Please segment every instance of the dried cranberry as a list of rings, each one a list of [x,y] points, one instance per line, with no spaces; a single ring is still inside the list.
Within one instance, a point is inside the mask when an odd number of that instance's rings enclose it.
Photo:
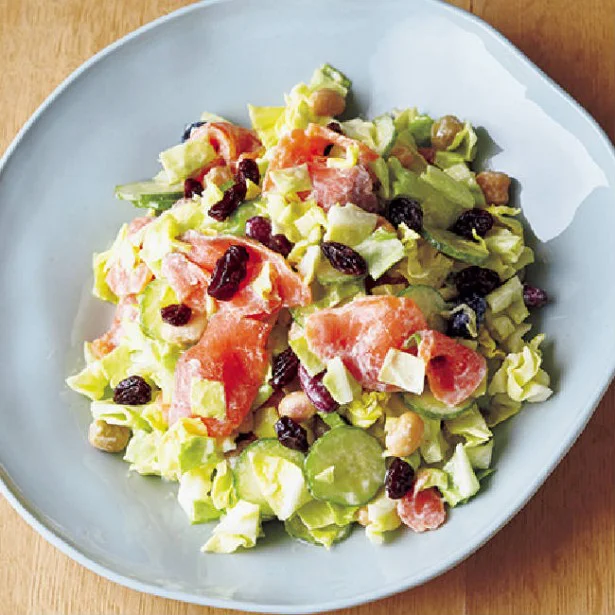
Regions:
[[[283,255],[285,258],[289,255],[293,248],[293,244],[289,241],[285,235],[281,234],[276,234],[271,237],[269,243],[267,244],[270,249],[278,253]]]
[[[387,496],[391,499],[401,499],[409,492],[412,487],[414,476],[414,471],[411,465],[401,459],[396,457],[394,458],[387,471],[385,477],[385,487]]]
[[[321,251],[329,261],[334,269],[346,274],[359,276],[367,273],[367,264],[363,257],[350,247],[344,244],[337,242],[323,242],[321,245]]]
[[[330,130],[339,134],[344,134],[341,126],[338,122],[332,121],[328,123],[326,127]]]
[[[299,364],[299,360],[291,348],[287,348],[286,350],[274,357],[272,364],[272,378],[270,379],[270,383],[274,388],[278,389],[283,387],[290,383],[297,375]]]
[[[151,387],[141,376],[133,375],[119,382],[114,391],[113,399],[116,404],[125,405],[142,405],[150,402],[152,398],[152,392]]]
[[[399,197],[394,199],[389,203],[386,215],[387,220],[396,228],[403,222],[409,228],[418,233],[422,232],[423,224],[423,211],[419,202],[413,199],[405,197]]]
[[[306,430],[292,419],[288,416],[284,416],[277,421],[274,426],[279,442],[284,446],[290,449],[297,450],[306,453],[309,447]]]
[[[246,276],[247,272],[246,265],[249,259],[249,254],[245,247],[240,245],[231,245],[220,259],[216,263],[208,290],[209,295],[221,301],[226,301],[231,299],[237,291],[241,283]]]
[[[455,278],[455,284],[460,295],[468,295],[475,293],[484,296],[490,293],[501,284],[500,278],[496,272],[490,269],[473,265],[464,269],[456,274]]]
[[[244,182],[249,179],[249,180],[258,185],[260,180],[260,172],[257,163],[253,159],[245,158],[240,160],[237,167],[237,179],[243,179]]]
[[[322,382],[325,371],[313,377],[311,377],[303,365],[300,365],[298,371],[301,387],[317,410],[323,412],[333,412],[338,408],[338,404],[333,398],[325,386]]]
[[[161,317],[163,321],[173,326],[183,326],[188,323],[192,315],[192,311],[190,307],[184,304],[172,304],[161,308]]]
[[[525,305],[529,308],[536,308],[544,306],[548,301],[548,296],[546,292],[542,289],[526,284],[523,287],[523,296]]]
[[[255,216],[247,220],[245,230],[247,236],[265,245],[269,243],[271,236],[272,228],[270,220],[262,216]]]
[[[239,206],[245,198],[247,190],[246,185],[244,181],[237,181],[225,191],[222,199],[213,205],[208,211],[208,215],[218,221],[223,221],[229,217]]]
[[[492,215],[488,212],[479,208],[473,208],[463,212],[454,223],[450,229],[454,233],[467,239],[474,240],[473,230],[483,238],[492,227],[494,222]]]
[[[271,223],[267,218],[260,216],[255,216],[246,221],[246,235],[251,238],[256,240],[268,247],[272,250],[281,254],[285,257],[292,251],[293,245],[284,235],[280,234],[271,235],[272,229]]]
[[[198,128],[206,123],[205,121],[195,121],[197,122],[190,123],[185,126],[184,131],[182,137],[182,142],[187,141],[191,136],[192,130]]]
[[[193,178],[187,178],[184,183],[184,198],[191,198],[195,195],[201,195],[203,192],[203,184],[199,181]]]

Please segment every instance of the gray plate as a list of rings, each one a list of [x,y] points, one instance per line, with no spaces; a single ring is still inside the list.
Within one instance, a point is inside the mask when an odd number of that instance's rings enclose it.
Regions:
[[[610,143],[589,116],[500,35],[474,17],[431,0],[310,0],[238,0],[191,6],[142,29],[92,59],[57,90],[23,129],[0,164],[0,347],[4,358],[0,378],[0,473],[3,493],[28,522],[65,553],[103,576],[136,589],[201,604],[268,612],[305,613],[357,604],[414,586],[450,568],[492,536],[534,493],[581,431],[610,379],[615,361],[615,286],[610,283],[615,264],[611,235],[615,224],[615,160]],[[405,532],[384,547],[373,547],[360,532],[330,552],[298,544],[267,526],[267,538],[255,550],[230,556],[202,555],[199,550],[211,527],[189,526],[168,483],[129,475],[122,460],[93,451],[86,442],[87,404],[65,390],[64,377],[78,365],[82,340],[102,333],[109,314],[89,297],[91,251],[105,249],[120,223],[135,214],[127,204],[113,201],[113,185],[153,175],[158,152],[177,141],[184,123],[196,119],[204,108],[246,122],[245,103],[278,104],[283,93],[325,60],[339,67],[354,80],[357,106],[371,116],[391,108],[417,105],[433,115],[451,112],[487,129],[493,140],[491,165],[516,177],[526,218],[540,243],[530,278],[550,291],[556,301],[542,312],[540,325],[549,335],[547,358],[557,392],[548,402],[529,407],[497,434],[497,471],[488,488],[469,504],[454,510],[443,529],[422,535]]]

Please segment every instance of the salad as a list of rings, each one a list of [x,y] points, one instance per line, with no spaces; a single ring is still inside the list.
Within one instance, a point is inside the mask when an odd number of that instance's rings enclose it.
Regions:
[[[281,106],[249,107],[251,130],[209,113],[186,127],[181,141],[160,154],[161,171],[153,180],[117,186],[116,195],[142,209],[142,214],[121,227],[110,249],[93,255],[94,296],[117,306],[109,332],[84,345],[85,367],[67,380],[71,389],[91,399],[90,443],[99,450],[122,454],[132,471],[178,483],[177,499],[192,524],[219,521],[202,550],[224,554],[255,545],[265,522],[278,518],[292,538],[328,548],[349,535],[354,525],[364,526],[368,539],[378,544],[401,525],[419,533],[443,525],[448,509],[469,501],[492,472],[493,427],[518,413],[524,403],[545,401],[551,394],[549,376],[541,366],[543,334],[530,335],[529,311],[547,303],[544,290],[524,283],[525,269],[534,259],[516,209],[509,205],[510,177],[500,172],[473,170],[478,140],[472,125],[449,114],[436,120],[412,107],[376,117],[341,120],[351,83],[341,72],[325,64],[305,83],[293,87]]]

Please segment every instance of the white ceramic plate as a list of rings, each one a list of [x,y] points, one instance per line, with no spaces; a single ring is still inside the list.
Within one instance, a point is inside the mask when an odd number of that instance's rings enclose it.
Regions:
[[[582,429],[610,379],[615,363],[615,286],[610,283],[615,266],[611,235],[615,224],[615,160],[610,143],[589,116],[502,37],[476,18],[430,0],[238,0],[194,5],[139,30],[89,61],[54,93],[21,132],[0,164],[0,346],[3,358],[0,374],[0,471],[3,492],[25,519],[61,550],[98,573],[136,589],[190,602],[265,612],[306,613],[357,604],[414,586],[448,569],[481,545],[527,501],[548,475]],[[128,474],[125,463],[92,450],[86,441],[87,404],[65,390],[63,378],[77,366],[82,342],[104,331],[107,313],[89,297],[91,251],[107,246],[119,224],[135,214],[129,205],[113,201],[113,185],[154,174],[158,152],[177,140],[184,123],[196,119],[204,108],[246,122],[245,103],[276,104],[283,93],[326,60],[353,78],[357,106],[370,116],[397,106],[417,105],[434,115],[451,112],[487,129],[493,140],[491,165],[512,174],[522,186],[518,192],[530,227],[541,242],[531,279],[548,289],[556,301],[542,312],[540,324],[550,339],[548,358],[557,392],[549,402],[528,408],[497,434],[496,473],[487,489],[467,505],[454,510],[444,528],[421,536],[407,531],[386,547],[373,547],[360,532],[330,552],[298,544],[275,530],[253,551],[230,556],[203,555],[199,551],[211,528],[188,524],[167,483]]]

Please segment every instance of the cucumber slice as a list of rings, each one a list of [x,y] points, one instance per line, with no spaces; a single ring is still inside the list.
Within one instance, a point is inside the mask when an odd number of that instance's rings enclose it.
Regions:
[[[177,304],[178,300],[176,295],[172,288],[166,283],[159,279],[155,279],[148,284],[139,298],[139,322],[144,333],[149,337],[155,339],[163,339],[161,331],[163,324],[161,316],[161,308],[173,304]]]
[[[169,209],[175,202],[184,197],[183,186],[177,185],[165,185],[151,180],[149,181],[137,182],[116,186],[115,193],[116,198],[123,200],[131,201],[134,206],[141,208],[152,208],[159,212]]]
[[[305,525],[297,514],[284,522],[286,531],[289,535],[297,540],[313,545],[324,546],[337,543],[348,537],[352,529],[352,524],[341,526],[332,525],[310,531]],[[325,534],[329,534],[327,541],[319,540],[320,536]],[[331,531],[335,537],[331,540],[330,535]]]
[[[474,265],[480,265],[484,263],[489,256],[488,250],[480,244],[473,241],[464,239],[447,230],[439,229],[431,229],[423,228],[423,237],[434,247],[441,252],[450,257],[459,261]]]
[[[405,404],[418,414],[429,419],[453,419],[469,409],[475,402],[475,398],[471,397],[458,406],[451,407],[436,399],[431,392],[428,387],[426,387],[421,395],[409,393],[404,394],[403,397]]]
[[[446,327],[446,320],[441,314],[447,307],[446,303],[438,291],[431,287],[423,285],[411,285],[398,294],[401,297],[406,297],[412,299],[420,309],[428,324],[428,328],[444,332]]]
[[[370,501],[383,484],[386,469],[381,444],[362,429],[348,426],[340,426],[329,431],[316,441],[306,459],[305,468],[309,488],[315,498],[346,506],[361,506]]]
[[[263,518],[273,517],[274,513],[260,491],[257,479],[253,472],[251,459],[253,455],[274,456],[281,457],[303,468],[304,455],[298,451],[289,449],[280,444],[277,439],[265,438],[254,442],[244,449],[239,456],[233,471],[236,491],[239,498],[260,506]]]

